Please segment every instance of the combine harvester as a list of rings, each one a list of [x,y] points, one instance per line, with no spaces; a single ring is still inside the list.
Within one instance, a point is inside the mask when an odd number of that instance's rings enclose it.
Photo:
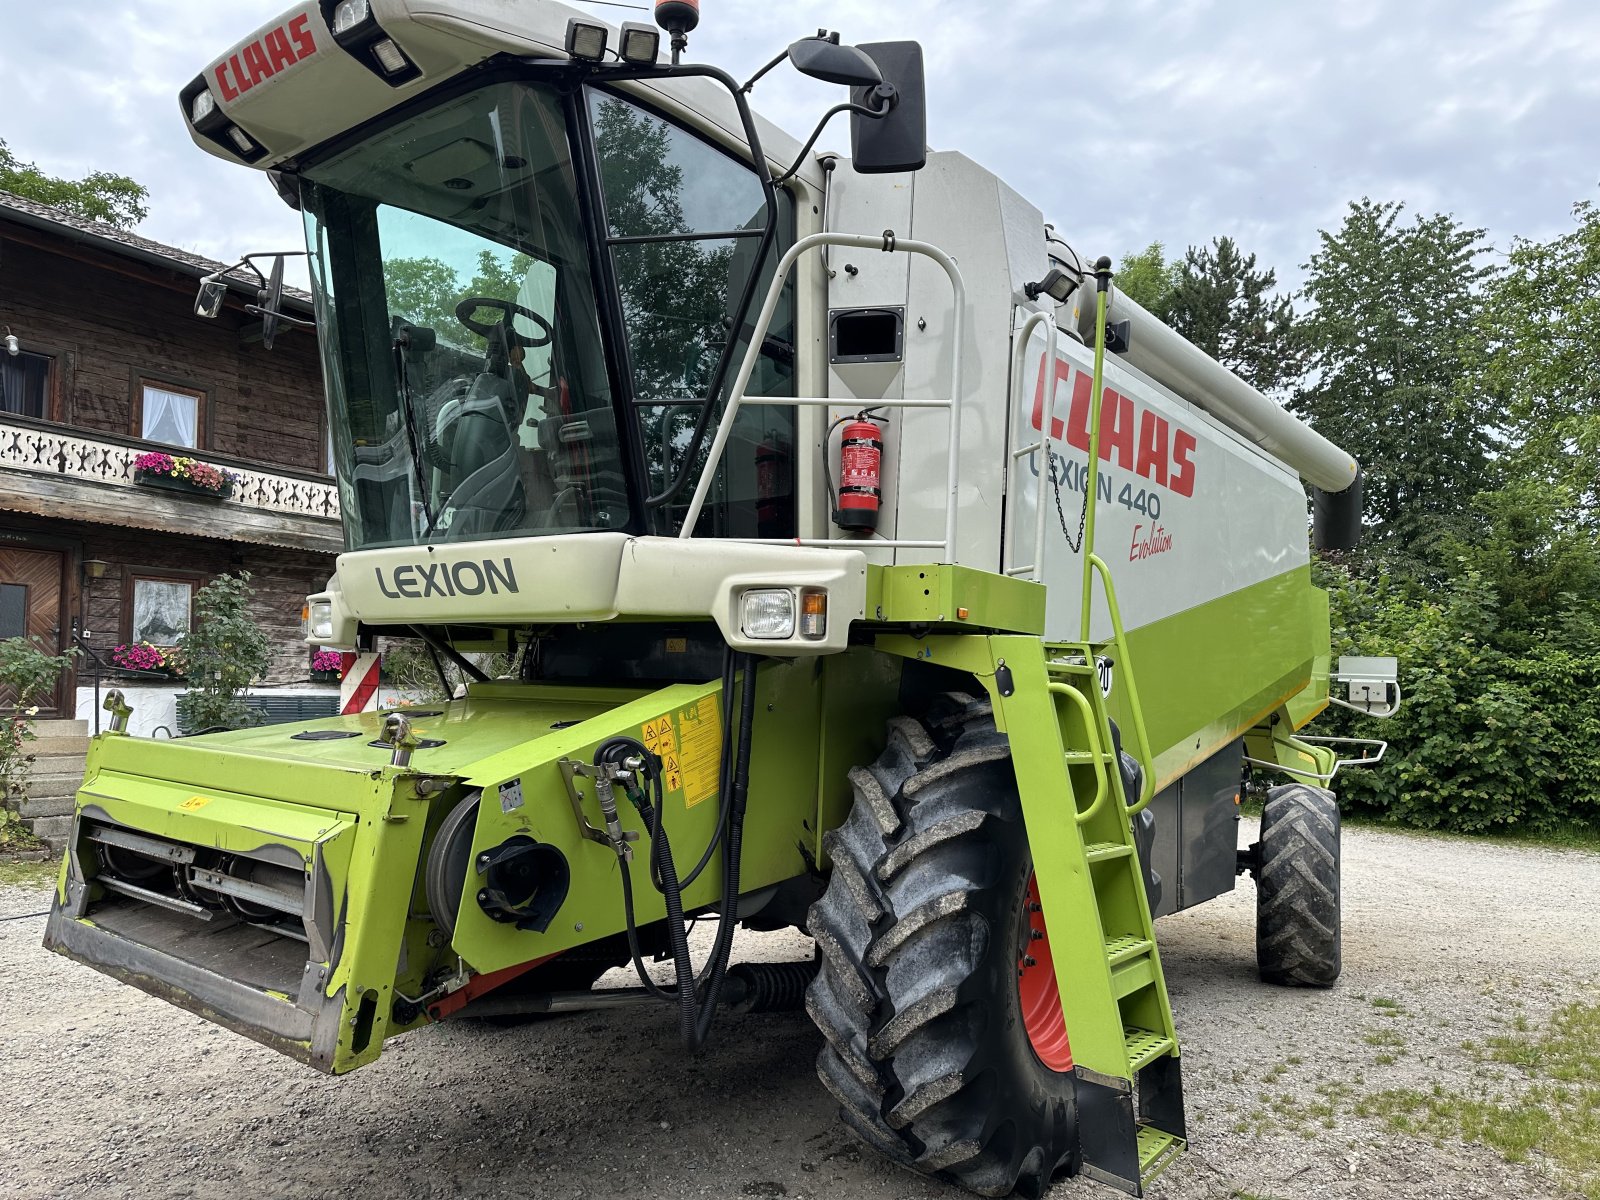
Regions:
[[[805,1007],[825,1038],[817,1069],[855,1133],[894,1161],[988,1194],[1038,1193],[1074,1171],[1136,1193],[1185,1143],[1179,1051],[1151,919],[1229,892],[1245,870],[1258,878],[1260,972],[1272,982],[1327,986],[1339,975],[1338,811],[1329,792],[1341,748],[1299,733],[1330,701],[1327,597],[1310,584],[1306,482],[1315,487],[1316,537],[1345,546],[1359,527],[1358,464],[1115,291],[1106,259],[1089,267],[1028,201],[962,154],[925,152],[922,55],[916,43],[803,38],[772,62],[847,89],[852,157],[821,156],[754,116],[742,85],[714,67],[680,64],[698,6],[679,0],[620,30],[543,0],[324,0],[299,6],[217,58],[180,93],[183,117],[203,150],[265,172],[306,225],[348,551],[310,609],[310,643],[352,649],[412,637],[474,680],[445,705],[158,741],[127,737],[125,704],[92,748],[46,945],[332,1074],[374,1062],[389,1037],[438,1021],[644,1002],[675,1005],[689,1051],[705,1043],[718,1011]],[[816,960],[772,965],[729,963],[736,926],[809,933]],[[1238,847],[1238,802],[1252,788],[1267,796],[1260,843]],[[1350,697],[1368,711],[1399,699],[1370,661]],[[692,961],[685,922],[718,918],[705,962]],[[639,986],[591,992],[601,973],[632,961]],[[261,303],[275,327],[281,259]],[[478,668],[490,651],[515,664],[501,679]],[[645,960],[670,963],[672,983],[651,979]]]

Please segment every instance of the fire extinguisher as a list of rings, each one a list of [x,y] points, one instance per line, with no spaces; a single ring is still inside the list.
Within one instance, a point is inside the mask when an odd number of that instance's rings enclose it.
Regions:
[[[843,427],[840,448],[840,477],[834,523],[843,529],[869,531],[876,529],[881,505],[881,468],[883,441],[879,426],[863,412]]]

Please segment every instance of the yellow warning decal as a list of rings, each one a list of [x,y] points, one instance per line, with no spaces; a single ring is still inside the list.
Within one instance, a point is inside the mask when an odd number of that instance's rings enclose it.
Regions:
[[[202,796],[193,796],[179,804],[179,809],[190,811],[196,811],[206,806],[211,802],[211,798]]]
[[[717,794],[721,745],[721,725],[718,701],[713,697],[645,723],[641,728],[641,739],[649,750],[662,759],[664,791],[674,793],[683,792],[685,808],[690,808]]]
[[[718,787],[721,749],[721,724],[718,698],[709,697],[677,712],[677,756],[685,797],[685,805],[690,808],[716,795]]]

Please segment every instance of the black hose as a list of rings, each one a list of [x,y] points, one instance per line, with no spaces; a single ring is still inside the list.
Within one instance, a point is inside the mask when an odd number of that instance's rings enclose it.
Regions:
[[[711,972],[699,1013],[692,1049],[697,1050],[708,1038],[724,981],[736,926],[744,819],[748,796],[749,770],[755,701],[755,663],[753,657],[745,654],[744,661],[737,754],[733,772],[731,807],[727,835],[724,839],[724,887],[717,938],[711,957]]]
[[[677,986],[670,991],[653,982],[644,964],[638,937],[634,894],[628,860],[620,859],[627,939],[635,971],[644,987],[657,998],[678,1004],[683,1045],[692,1052],[699,1050],[707,1040],[726,977],[737,920],[743,829],[749,789],[749,770],[755,703],[755,661],[750,655],[736,656],[730,652],[724,667],[723,711],[731,717],[731,683],[743,663],[738,722],[725,721],[720,781],[723,806],[717,830],[694,874],[699,875],[719,843],[722,847],[723,882],[719,926],[710,956],[698,979],[694,972],[682,907],[683,884],[678,878],[663,818],[664,798],[660,760],[635,739],[616,736],[596,749],[594,765],[619,765],[629,754],[641,758],[649,792],[642,788],[634,800],[649,833],[651,871],[665,902],[667,933]]]

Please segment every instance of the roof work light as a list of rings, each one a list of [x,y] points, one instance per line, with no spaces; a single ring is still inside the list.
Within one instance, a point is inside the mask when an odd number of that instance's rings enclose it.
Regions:
[[[658,29],[647,24],[635,22],[624,23],[621,30],[620,53],[623,60],[633,65],[654,65],[659,55],[661,34]]]
[[[565,48],[570,57],[583,61],[598,62],[602,60],[606,52],[609,30],[608,26],[579,17],[569,19],[565,41]]]

